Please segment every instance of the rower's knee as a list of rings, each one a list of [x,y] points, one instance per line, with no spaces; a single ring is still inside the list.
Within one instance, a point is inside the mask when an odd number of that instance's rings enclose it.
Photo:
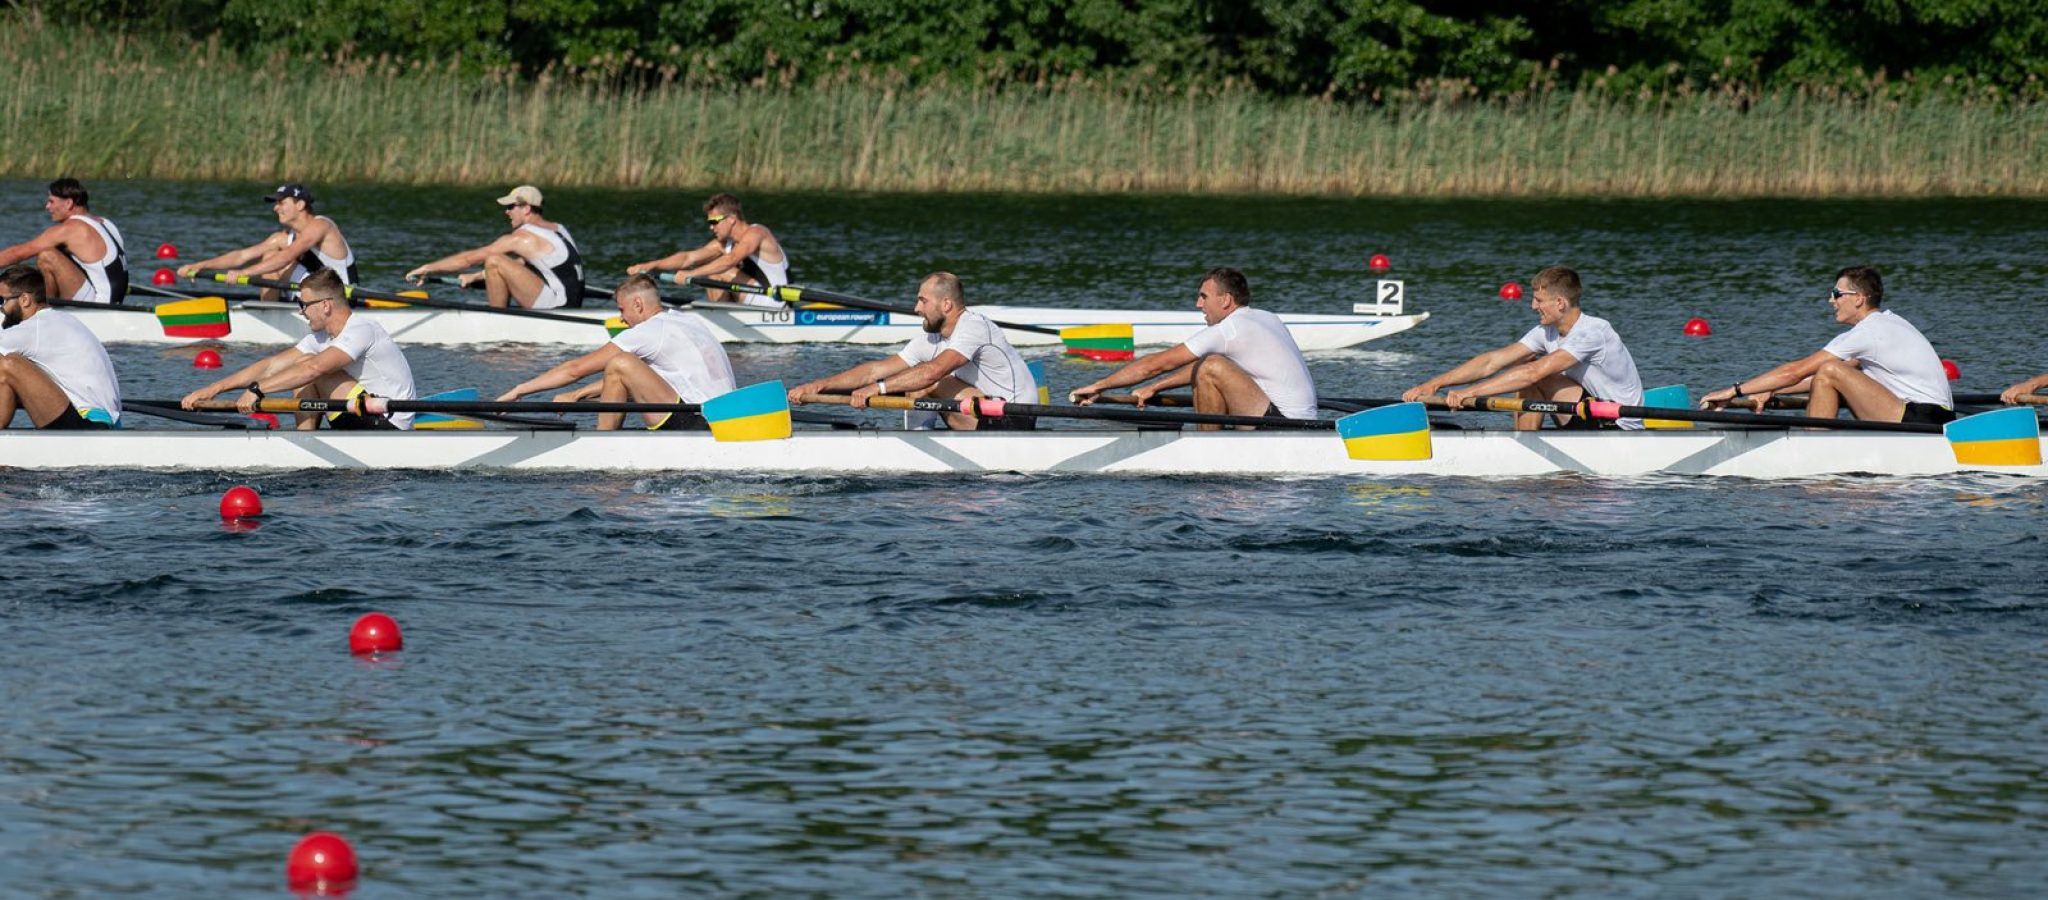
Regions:
[[[1846,375],[1855,369],[1846,362],[1838,360],[1823,363],[1815,372],[1813,376],[1813,387],[1820,388],[1831,388],[1839,386]]]

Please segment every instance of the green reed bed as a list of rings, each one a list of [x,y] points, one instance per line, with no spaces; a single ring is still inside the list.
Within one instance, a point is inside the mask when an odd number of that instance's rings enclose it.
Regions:
[[[28,176],[347,181],[927,191],[1124,191],[1381,195],[2041,195],[2048,190],[2048,107],[1952,98],[1902,102],[1778,94],[1744,102],[1721,94],[1620,99],[1581,93],[1505,102],[1417,101],[1386,108],[1230,92],[1174,95],[1092,85],[903,88],[873,79],[802,88],[711,89],[670,86],[630,90],[549,75],[529,81],[372,61],[238,60],[209,47],[152,43],[25,25],[0,54],[15,89],[0,93],[0,174]]]

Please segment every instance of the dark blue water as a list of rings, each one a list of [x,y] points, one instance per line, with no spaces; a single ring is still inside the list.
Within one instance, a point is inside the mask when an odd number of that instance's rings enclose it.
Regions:
[[[1313,480],[1046,478],[818,478],[380,473],[43,473],[0,467],[0,623],[10,647],[0,692],[0,894],[221,896],[281,893],[284,854],[302,833],[329,828],[354,840],[366,870],[354,897],[570,895],[1100,896],[1454,894],[2015,895],[2047,879],[2048,567],[2041,538],[2048,484],[1997,476],[1762,483],[1729,479]],[[1620,324],[1651,382],[1714,385],[1813,350],[1833,332],[1819,291],[1843,262],[1887,264],[1897,306],[1965,367],[1964,389],[1988,391],[2042,367],[2043,208],[2021,204],[1712,204],[1428,203],[772,197],[761,215],[811,258],[810,282],[871,295],[906,292],[925,269],[955,267],[987,301],[1149,306],[1182,303],[1207,264],[1240,262],[1274,307],[1332,309],[1364,296],[1363,256],[1387,251],[1431,321],[1414,332],[1311,362],[1329,394],[1384,394],[1520,333],[1530,313],[1490,298],[1497,283],[1561,260],[1588,272],[1588,308]],[[356,190],[334,208],[387,281],[451,230],[490,234],[489,192]],[[112,185],[133,244],[171,230],[252,240],[263,218],[231,219],[235,186]],[[648,258],[687,224],[688,198],[607,194],[578,232],[606,264]],[[501,388],[564,357],[560,349],[414,350],[423,386]],[[205,380],[182,348],[115,348],[129,395],[174,396]],[[742,379],[823,374],[868,350],[740,349]],[[349,622],[372,609],[398,618],[408,649],[375,663],[346,654]],[[241,481],[260,488],[272,513],[252,532],[219,525],[218,494]],[[1053,380],[1067,386],[1102,370],[1058,362]],[[1678,336],[1692,314],[1716,323],[1706,342]],[[676,228],[624,224],[637,214],[669,216]]]

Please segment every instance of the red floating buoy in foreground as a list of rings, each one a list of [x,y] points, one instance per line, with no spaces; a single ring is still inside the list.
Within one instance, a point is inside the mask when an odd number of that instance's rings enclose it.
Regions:
[[[169,268],[157,268],[151,277],[151,284],[158,286],[170,285],[176,283],[176,275],[175,271]]]
[[[238,485],[224,493],[220,502],[220,511],[222,518],[230,520],[264,515],[263,505],[259,494],[251,487],[244,485]]]
[[[403,645],[402,635],[395,620],[383,613],[368,613],[356,620],[351,629],[349,637],[350,653],[360,655],[393,652],[401,650]]]
[[[1960,370],[1958,364],[1951,360],[1942,358],[1941,363],[1948,381],[1957,381],[1960,377]]]
[[[1523,298],[1523,289],[1517,282],[1508,282],[1501,287],[1499,291],[1499,295],[1502,300],[1511,301],[1517,301]]]
[[[176,259],[178,256],[178,252],[174,245],[167,243],[159,245],[155,252],[156,259]]]
[[[281,425],[276,415],[265,412],[250,413],[250,418],[265,430],[277,430]]]
[[[1708,336],[1712,334],[1712,329],[1708,321],[1700,317],[1694,317],[1686,322],[1683,328],[1683,333],[1688,336]]]
[[[199,350],[192,363],[195,368],[213,369],[222,367],[223,360],[219,352],[210,348]]]
[[[359,875],[355,852],[346,840],[330,832],[316,832],[306,836],[297,843],[288,856],[286,874],[288,886],[296,890],[324,891],[346,887]]]
[[[1369,260],[1369,269],[1374,272],[1383,272],[1391,269],[1391,260],[1384,254],[1373,254]]]

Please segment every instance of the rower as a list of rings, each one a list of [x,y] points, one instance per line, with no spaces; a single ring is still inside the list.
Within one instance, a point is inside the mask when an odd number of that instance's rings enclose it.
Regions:
[[[2032,395],[2048,384],[2048,373],[2044,373],[2011,385],[2000,393],[2000,402],[2009,405],[2022,402],[2021,398]]]
[[[45,305],[45,273],[25,265],[0,272],[0,332],[0,428],[9,427],[17,409],[25,409],[35,429],[103,429],[117,427],[122,410],[118,381],[106,349],[88,327],[68,312]]]
[[[915,307],[925,334],[912,338],[898,354],[856,365],[836,374],[800,385],[787,392],[790,403],[802,404],[804,395],[827,392],[850,392],[852,407],[865,407],[871,397],[889,394],[954,401],[987,398],[1030,403],[1036,401],[1038,386],[1026,363],[1006,338],[1001,329],[980,313],[968,308],[960,278],[950,272],[936,272],[920,281]],[[952,430],[1034,430],[1036,421],[1030,417],[1008,416],[985,419],[962,413],[946,413],[944,419]]]
[[[283,184],[266,196],[281,227],[259,243],[178,268],[178,274],[188,279],[197,278],[201,270],[226,268],[229,281],[242,277],[272,278],[294,282],[304,281],[310,274],[324,269],[336,272],[346,286],[360,283],[353,249],[331,218],[315,214],[313,195],[302,183]],[[261,295],[264,300],[279,300],[282,295],[274,288],[264,288]]]
[[[557,402],[573,402],[595,398],[605,402],[676,403],[699,404],[736,388],[728,356],[714,333],[697,316],[664,307],[652,276],[641,274],[629,277],[614,291],[614,302],[628,327],[600,348],[560,364],[498,396],[499,401],[511,401],[536,392],[571,385],[593,374],[604,373],[601,381],[555,396]],[[700,413],[644,413],[649,430],[702,430],[708,427]],[[598,416],[598,430],[616,430],[623,424],[623,413],[603,413]]]
[[[513,230],[488,245],[457,253],[412,269],[403,277],[417,285],[429,274],[462,272],[460,282],[465,288],[483,282],[490,306],[503,308],[513,301],[528,309],[581,308],[584,295],[584,259],[567,228],[544,218],[543,197],[538,187],[522,184],[498,200]],[[481,272],[461,271],[480,266]]]
[[[1858,420],[1942,424],[1956,419],[1946,372],[1936,351],[1918,329],[1890,310],[1880,309],[1884,293],[1879,269],[1869,266],[1852,266],[1839,270],[1828,296],[1836,321],[1851,327],[1817,352],[1703,396],[1701,407],[1719,409],[1746,393],[1760,413],[1774,393],[1807,392],[1807,416],[1834,419],[1845,403]]]
[[[54,224],[29,241],[0,250],[0,269],[33,257],[44,278],[43,296],[82,302],[117,304],[124,300],[128,290],[126,258],[120,230],[110,221],[89,212],[87,191],[77,179],[65,177],[50,183],[45,208]]]
[[[369,318],[354,316],[339,274],[326,268],[300,281],[298,307],[307,320],[309,334],[294,345],[255,362],[183,397],[181,404],[186,410],[225,391],[238,390],[237,407],[246,414],[255,411],[257,402],[267,394],[289,392],[298,399],[349,399],[364,393],[391,399],[409,400],[417,398],[412,374],[404,353],[382,326]],[[338,430],[409,430],[412,423],[412,413],[394,414],[387,417],[341,412],[324,415],[329,427]],[[297,423],[298,430],[314,430],[324,418],[318,414],[300,413]]]
[[[1215,268],[1203,276],[1195,303],[1208,325],[1178,346],[1143,356],[1112,373],[1070,393],[1071,401],[1088,406],[1105,390],[1139,384],[1161,375],[1166,377],[1132,391],[1140,408],[1160,391],[1192,384],[1194,405],[1197,412],[1298,419],[1317,418],[1317,392],[1296,341],[1276,314],[1251,307],[1251,293],[1245,274],[1234,268]],[[1218,426],[1204,425],[1203,430],[1215,430]]]
[[[628,275],[649,272],[674,271],[676,283],[686,283],[694,276],[729,282],[773,287],[788,284],[789,261],[780,243],[768,227],[745,219],[740,200],[734,195],[721,193],[708,198],[703,207],[712,236],[708,242],[698,248],[682,250],[663,258],[628,266]],[[781,309],[785,304],[771,297],[750,294],[738,298],[738,302]],[[718,302],[735,300],[729,291],[707,288],[705,299]]]
[[[1609,321],[1583,313],[1580,306],[1582,286],[1579,274],[1565,266],[1553,266],[1536,273],[1530,305],[1539,322],[1517,341],[1478,355],[1404,392],[1402,400],[1414,403],[1453,385],[1466,385],[1444,394],[1450,408],[1461,408],[1470,399],[1511,392],[1523,400],[1567,402],[1588,398],[1639,406],[1644,398],[1640,376],[1630,353]],[[1641,419],[1600,420],[1575,417],[1559,419],[1559,427],[1570,429],[1613,428],[1636,430],[1643,428]],[[1542,413],[1519,413],[1515,420],[1516,430],[1531,431],[1542,428]]]

